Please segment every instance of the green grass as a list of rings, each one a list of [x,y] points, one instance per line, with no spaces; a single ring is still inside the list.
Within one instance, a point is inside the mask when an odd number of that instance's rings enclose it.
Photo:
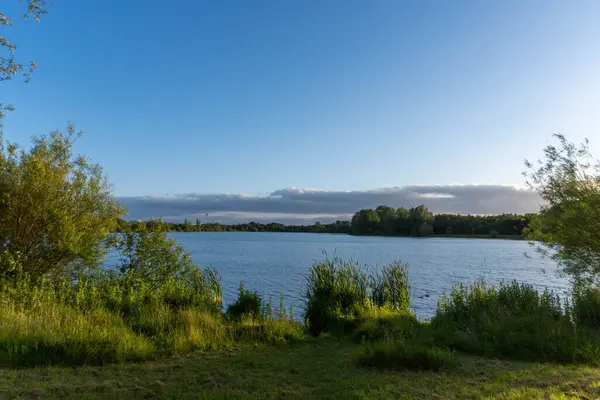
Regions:
[[[413,339],[414,340],[391,340],[380,342],[367,346],[364,353],[359,359],[358,364],[369,367],[374,367],[382,369],[415,370],[426,370],[439,371],[445,369],[452,369],[456,367],[457,363],[452,353],[445,349],[425,344]]]
[[[286,399],[502,399],[596,399],[600,394],[600,371],[587,367],[489,360],[457,354],[457,369],[440,372],[400,370],[384,370],[360,367],[355,360],[364,353],[364,347],[351,342],[325,337],[283,346],[268,346],[233,348],[207,353],[197,353],[155,361],[98,367],[64,368],[0,369],[0,398],[29,399],[91,399],[152,398],[253,399],[281,398]]]

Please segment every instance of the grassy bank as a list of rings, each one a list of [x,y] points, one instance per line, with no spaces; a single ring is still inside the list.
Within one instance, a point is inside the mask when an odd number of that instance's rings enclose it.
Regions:
[[[359,367],[355,361],[364,351],[361,345],[329,337],[314,339],[290,345],[231,349],[164,359],[157,361],[100,367],[13,369],[0,369],[0,398],[35,399],[176,398],[231,399],[269,398],[304,399],[382,399],[395,398],[418,399],[594,399],[598,397],[600,373],[597,369],[581,366],[566,366],[493,360],[460,355],[457,370],[441,372],[389,370]]]
[[[600,372],[592,368],[600,365],[600,291],[581,287],[565,305],[553,293],[513,282],[490,287],[483,282],[457,286],[439,300],[437,312],[430,323],[419,322],[410,310],[410,288],[406,265],[396,262],[372,272],[350,262],[334,259],[314,264],[306,278],[304,323],[297,322],[282,300],[277,305],[241,285],[238,298],[224,310],[221,305],[219,277],[212,270],[178,269],[178,274],[146,274],[148,267],[117,273],[83,276],[71,282],[32,282],[20,272],[0,283],[0,397],[15,398],[416,398],[468,398],[531,399],[597,398],[600,393]]]

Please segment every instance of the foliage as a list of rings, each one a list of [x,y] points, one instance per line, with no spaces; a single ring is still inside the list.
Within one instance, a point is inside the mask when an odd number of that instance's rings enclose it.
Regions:
[[[355,329],[362,313],[375,309],[388,309],[397,312],[408,312],[410,300],[408,278],[405,265],[397,262],[383,268],[381,272],[370,275],[362,271],[360,267],[355,263],[334,258],[323,262],[314,264],[307,278],[305,298],[306,302],[305,315],[309,330],[314,336],[324,332],[346,331]]]
[[[351,221],[351,232],[354,234],[358,234],[362,233],[371,234],[375,233],[380,223],[380,216],[375,210],[369,209],[364,209],[355,213]]]
[[[240,284],[238,297],[235,302],[228,306],[226,314],[233,319],[242,319],[243,317],[256,318],[260,318],[263,307],[262,305],[263,301],[262,297],[258,292],[254,292],[247,290],[242,282]]]
[[[600,275],[600,165],[591,157],[587,140],[579,146],[570,142],[562,135],[555,135],[558,141],[558,147],[551,145],[544,150],[545,159],[536,165],[526,162],[529,172],[525,174],[528,178],[528,183],[531,188],[537,191],[544,201],[539,214],[534,217],[527,231],[527,237],[532,241],[536,241],[544,245],[539,249],[558,261],[564,272],[576,281],[593,282],[597,283]]]
[[[449,235],[495,237],[505,235],[520,236],[533,215],[517,215],[511,214],[478,216],[451,214],[433,214],[423,205],[408,209],[402,207],[397,209],[381,205],[376,210],[364,209],[354,214],[351,225],[351,233],[358,235],[394,235],[424,237],[434,235]]]
[[[34,279],[47,275],[59,275],[77,270],[80,266],[93,267],[100,262],[104,248],[100,245],[108,233],[114,229],[117,218],[125,212],[114,199],[111,186],[107,182],[99,165],[91,163],[83,157],[73,156],[73,144],[78,135],[73,126],[69,126],[66,133],[55,131],[48,135],[34,138],[32,147],[28,150],[20,148],[15,144],[0,140],[0,241],[6,251],[18,257],[24,269]],[[5,274],[10,266],[2,263],[0,268]]]
[[[32,61],[29,65],[20,63],[16,60],[14,54],[16,49],[16,45],[2,35],[0,35],[0,81],[10,80],[12,77],[22,73],[27,83],[30,80],[31,74],[36,68],[36,64]],[[38,22],[40,22],[41,17],[47,13],[46,0],[27,0],[27,9],[24,15],[24,19],[33,18]],[[0,10],[0,28],[4,28],[13,26],[12,20],[4,13]],[[13,111],[13,105],[0,103],[0,120],[4,117],[6,111]]]
[[[486,356],[515,358],[527,360],[565,362],[583,362],[598,363],[600,354],[596,333],[574,325],[569,305],[563,306],[557,296],[547,290],[540,293],[530,286],[516,283],[500,284],[498,288],[487,285],[483,282],[477,282],[469,286],[460,285],[454,287],[449,295],[444,295],[438,303],[438,309],[431,323],[432,332],[438,344],[463,351]]]
[[[186,285],[192,287],[199,295],[221,300],[221,290],[216,271],[208,268],[204,272],[194,264],[189,253],[174,240],[167,237],[166,225],[159,221],[154,224],[153,229],[149,231],[145,225],[141,224],[126,232],[113,237],[114,244],[120,255],[120,261],[118,268],[124,279],[129,282],[141,282],[150,286],[150,290],[157,290],[167,284],[171,280],[175,279],[184,281]]]
[[[579,285],[574,288],[573,293],[573,316],[576,322],[581,325],[593,329],[600,329],[600,289]]]
[[[425,345],[415,340],[410,341],[404,340],[389,340],[370,345],[366,347],[365,352],[359,359],[359,363],[364,366],[374,367],[384,369],[432,370],[433,371],[438,371],[442,369],[451,369],[457,366],[457,362],[452,354],[447,350],[437,347]]]

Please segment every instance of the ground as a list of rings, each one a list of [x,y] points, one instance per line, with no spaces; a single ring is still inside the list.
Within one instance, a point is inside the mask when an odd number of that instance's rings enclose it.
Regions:
[[[0,369],[0,399],[36,399],[125,399],[136,398],[251,399],[275,398],[288,399],[526,399],[600,399],[600,369],[580,366],[565,366],[484,359],[460,355],[461,367],[456,371],[436,373],[431,372],[383,371],[358,367],[355,362],[356,356],[364,350],[361,346],[331,338],[322,338],[290,345],[258,347],[217,351],[136,364],[108,365],[101,367],[63,367],[20,369]]]

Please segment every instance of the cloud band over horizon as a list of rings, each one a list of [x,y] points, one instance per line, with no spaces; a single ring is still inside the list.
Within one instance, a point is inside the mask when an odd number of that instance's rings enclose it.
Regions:
[[[289,188],[276,190],[266,196],[257,196],[238,194],[199,194],[193,193],[171,196],[118,197],[127,208],[129,212],[127,219],[138,219],[161,218],[171,221],[200,218],[204,222],[215,222],[230,223],[254,221],[273,221],[287,223],[304,223],[319,220],[323,222],[341,219],[349,219],[356,210],[367,208],[375,208],[380,205],[396,207],[411,207],[423,204],[435,213],[480,214],[525,213],[538,211],[541,200],[538,194],[529,190],[506,185],[415,185],[359,191],[332,191],[328,190]]]

